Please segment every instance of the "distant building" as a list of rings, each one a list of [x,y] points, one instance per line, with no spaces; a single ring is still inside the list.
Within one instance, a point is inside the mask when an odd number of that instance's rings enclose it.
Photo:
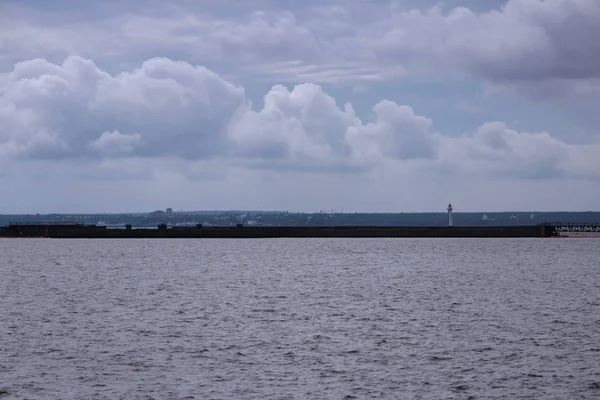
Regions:
[[[173,212],[172,208],[167,208],[165,213],[168,218],[171,218],[173,216]]]

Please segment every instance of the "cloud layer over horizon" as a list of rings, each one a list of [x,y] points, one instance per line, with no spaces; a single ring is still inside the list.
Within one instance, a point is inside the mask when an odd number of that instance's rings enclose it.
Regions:
[[[191,209],[283,209],[306,211],[343,207],[353,211],[440,211],[449,200],[464,210],[598,210],[600,194],[600,119],[595,111],[600,101],[600,44],[592,38],[600,36],[600,3],[592,0],[549,0],[544,2],[513,0],[496,9],[445,8],[435,5],[419,9],[411,2],[360,3],[349,7],[340,2],[283,6],[267,1],[250,2],[234,14],[218,6],[206,12],[180,1],[167,8],[152,2],[143,10],[109,1],[103,10],[79,9],[73,12],[7,2],[0,12],[0,120],[0,185],[24,198],[4,201],[1,212],[108,211],[173,207]],[[32,41],[17,47],[17,35]],[[455,108],[440,107],[440,98]],[[501,118],[517,114],[517,121]]]

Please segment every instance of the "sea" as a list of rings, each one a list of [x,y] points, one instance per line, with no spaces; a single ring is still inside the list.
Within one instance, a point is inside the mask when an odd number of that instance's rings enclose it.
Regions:
[[[600,239],[386,239],[190,239],[114,240],[0,239],[0,399],[541,399],[600,399]]]

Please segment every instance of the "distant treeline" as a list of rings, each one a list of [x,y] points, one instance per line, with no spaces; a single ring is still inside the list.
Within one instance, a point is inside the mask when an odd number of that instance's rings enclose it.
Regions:
[[[168,213],[158,211],[146,214],[54,214],[0,215],[0,225],[18,222],[77,222],[93,225],[123,226],[129,224],[135,227],[154,227],[164,223],[171,226],[194,226],[199,223],[208,226],[228,226],[241,224],[251,226],[351,226],[442,226],[447,225],[447,213],[305,213],[242,211],[208,212],[180,212]],[[600,212],[492,212],[488,213],[454,213],[454,226],[502,226],[535,225],[551,222],[574,223],[600,223]]]

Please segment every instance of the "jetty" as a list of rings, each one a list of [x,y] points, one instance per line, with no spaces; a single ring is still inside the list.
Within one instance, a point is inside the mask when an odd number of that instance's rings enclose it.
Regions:
[[[245,226],[241,224],[234,226],[203,226],[199,224],[194,227],[170,227],[165,224],[160,224],[155,228],[134,228],[129,225],[121,228],[109,228],[105,226],[87,225],[76,223],[41,223],[12,223],[0,229],[0,237],[24,237],[114,239],[145,238],[256,238],[401,238],[499,238],[552,237],[560,235],[555,226],[546,224],[525,226]]]

